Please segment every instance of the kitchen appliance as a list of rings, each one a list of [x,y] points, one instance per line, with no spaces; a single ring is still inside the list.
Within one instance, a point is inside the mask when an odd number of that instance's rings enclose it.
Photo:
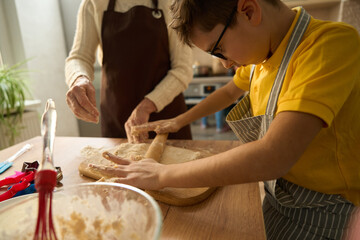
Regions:
[[[184,91],[185,101],[186,105],[189,107],[198,103],[204,98],[210,94],[214,91],[220,88],[226,84],[233,79],[233,76],[212,76],[210,77],[194,77],[192,82],[189,84],[188,88]]]

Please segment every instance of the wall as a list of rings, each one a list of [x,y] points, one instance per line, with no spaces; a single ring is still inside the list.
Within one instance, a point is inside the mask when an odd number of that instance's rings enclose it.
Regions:
[[[9,66],[13,65],[16,63],[25,59],[23,46],[22,39],[19,27],[19,23],[17,14],[16,10],[15,1],[9,0],[2,0],[0,3],[0,49],[4,63]]]
[[[30,71],[30,87],[33,97],[42,101],[41,107],[38,111],[42,113],[47,99],[51,98],[55,101],[58,114],[57,135],[64,136],[78,136],[78,127],[76,119],[68,107],[65,101],[65,96],[67,89],[65,82],[64,71],[64,62],[67,54],[59,5],[58,0],[2,0],[3,12],[7,13],[1,16],[6,19],[6,29],[4,30],[9,32],[9,41],[1,41],[2,46],[6,43],[8,49],[13,49],[13,51],[8,51],[7,55],[12,56],[12,61],[18,61],[28,59],[27,66]]]
[[[69,52],[72,46],[74,35],[76,28],[77,15],[79,6],[81,2],[81,0],[59,0],[60,12],[63,26],[64,34],[65,39],[66,51]]]
[[[340,16],[339,18],[341,22],[342,21],[352,25],[353,26],[360,32],[360,0],[346,0],[348,1],[343,1],[341,5]]]

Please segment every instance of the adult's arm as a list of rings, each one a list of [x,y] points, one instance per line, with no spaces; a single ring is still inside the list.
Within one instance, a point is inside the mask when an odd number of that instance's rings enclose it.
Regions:
[[[96,49],[98,46],[100,41],[97,29],[99,24],[97,20],[95,7],[92,1],[84,0],[81,4],[78,12],[77,21],[77,26],[72,49],[65,63],[65,70],[66,82],[69,86],[69,90],[66,94],[66,100],[69,107],[77,118],[85,121],[98,123],[99,113],[96,107],[95,89],[92,83],[94,78],[94,68]]]
[[[174,98],[184,91],[192,80],[193,76],[192,69],[192,51],[190,47],[180,42],[179,38],[175,31],[170,27],[168,27],[169,47],[170,59],[171,63],[171,67],[165,76],[154,89],[154,90],[147,94],[145,97],[152,101],[155,105],[158,113],[159,112],[170,103],[172,102]],[[165,18],[167,26],[170,20],[169,15],[168,1],[160,1],[159,3],[163,10]]]

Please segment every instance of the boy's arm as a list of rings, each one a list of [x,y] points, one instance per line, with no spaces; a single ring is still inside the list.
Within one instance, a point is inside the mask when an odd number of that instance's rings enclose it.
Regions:
[[[160,164],[150,159],[147,159],[137,162],[113,156],[108,159],[120,164],[116,167],[96,166],[90,166],[104,173],[121,177],[121,183],[132,185],[144,189],[160,189],[166,187],[191,187],[220,186],[265,180],[276,179],[286,174],[297,161],[321,129],[323,125],[323,121],[319,118],[313,115],[299,112],[281,112],[275,118],[265,136],[260,140],[241,145],[233,149],[210,157],[179,164],[165,165]]]
[[[132,127],[132,134],[138,134],[142,132],[152,131],[156,131],[158,134],[172,132],[176,132],[184,126],[202,117],[210,115],[214,113],[227,107],[233,103],[241,96],[246,92],[235,85],[233,81],[231,81],[224,86],[211,94],[198,104],[186,112],[172,119],[163,120],[152,122],[145,124]]]
[[[185,113],[178,116],[177,118],[180,123],[184,126],[198,119],[212,114],[227,107],[233,103],[241,96],[246,92],[235,85],[233,81],[231,81],[221,88],[215,91],[198,104],[189,110]]]
[[[308,146],[321,129],[323,125],[323,121],[319,118],[313,115],[299,112],[282,112],[277,115],[270,126],[269,130],[262,139],[242,145],[229,151],[206,158],[182,164],[181,167],[176,165],[169,165],[164,167],[164,171],[160,172],[161,186],[182,187],[219,186],[233,184],[275,179],[285,175],[302,155]]]

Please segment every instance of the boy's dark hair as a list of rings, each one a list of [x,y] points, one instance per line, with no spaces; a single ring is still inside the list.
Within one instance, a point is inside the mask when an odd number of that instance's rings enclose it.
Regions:
[[[225,25],[233,9],[237,6],[238,0],[174,0],[170,8],[172,15],[173,19],[170,25],[173,29],[175,29],[179,36],[181,41],[187,45],[192,46],[190,39],[190,35],[193,27],[195,25],[205,32],[210,32],[217,24],[221,24]],[[270,3],[273,5],[277,5],[279,0],[263,0]],[[234,23],[236,18],[233,18],[229,26],[230,28]]]

